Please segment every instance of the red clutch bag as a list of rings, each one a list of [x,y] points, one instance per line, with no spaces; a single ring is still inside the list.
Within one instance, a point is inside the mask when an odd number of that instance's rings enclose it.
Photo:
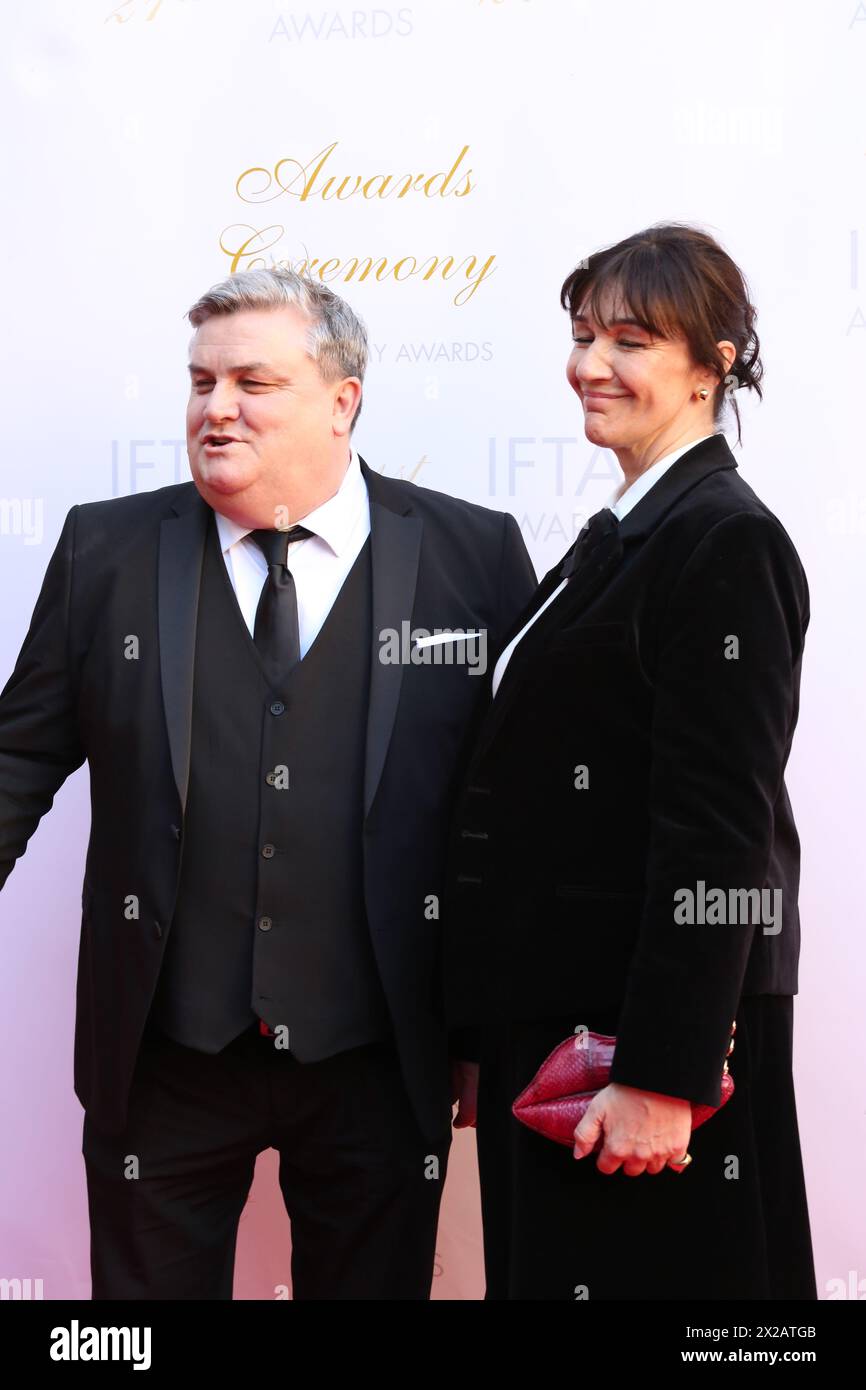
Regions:
[[[518,1120],[531,1129],[559,1143],[573,1147],[573,1135],[595,1095],[608,1084],[616,1041],[613,1037],[588,1031],[565,1039],[546,1058],[529,1084],[514,1101],[512,1111]],[[697,1128],[730,1099],[735,1089],[726,1058],[723,1067],[720,1104],[716,1107],[704,1104],[692,1104],[692,1129]],[[734,1022],[727,1057],[733,1051]],[[593,1151],[598,1150],[603,1142],[600,1138]]]

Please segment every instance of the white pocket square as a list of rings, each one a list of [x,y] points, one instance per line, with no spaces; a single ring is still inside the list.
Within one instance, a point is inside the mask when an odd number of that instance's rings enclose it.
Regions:
[[[471,640],[481,636],[481,632],[449,632],[422,637],[416,636],[415,641],[419,648],[435,645],[439,645],[449,642]]]

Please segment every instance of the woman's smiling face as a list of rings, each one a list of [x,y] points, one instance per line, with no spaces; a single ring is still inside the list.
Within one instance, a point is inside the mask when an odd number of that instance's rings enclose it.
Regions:
[[[566,378],[580,398],[584,409],[586,438],[599,446],[642,456],[656,444],[673,449],[682,435],[697,425],[711,433],[713,426],[713,389],[717,380],[711,372],[694,364],[684,335],[663,337],[637,325],[612,288],[602,295],[601,313],[607,322],[606,329],[593,319],[589,304],[583,303],[572,321],[574,344],[567,363]],[[695,394],[703,385],[709,389],[706,402]]]

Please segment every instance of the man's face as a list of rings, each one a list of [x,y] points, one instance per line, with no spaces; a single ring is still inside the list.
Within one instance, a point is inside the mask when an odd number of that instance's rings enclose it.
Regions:
[[[335,436],[346,428],[334,405],[341,383],[324,381],[316,362],[307,354],[307,318],[292,306],[211,316],[196,331],[190,343],[190,394],[187,412],[187,445],[192,475],[205,500],[221,511],[220,500],[251,511],[284,502],[302,483],[306,488],[332,465]],[[215,443],[212,436],[222,437],[231,442]]]

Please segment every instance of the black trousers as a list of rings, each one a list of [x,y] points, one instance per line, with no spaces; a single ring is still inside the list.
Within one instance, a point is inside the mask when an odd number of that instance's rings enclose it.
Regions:
[[[450,1129],[434,1144],[419,1130],[401,1075],[396,1049],[390,1041],[369,1044],[312,1064],[302,1064],[251,1029],[217,1055],[207,1055],[161,1037],[146,1037],[138,1058],[125,1131],[110,1135],[98,1131],[85,1115],[83,1139],[91,1233],[92,1299],[231,1299],[237,1227],[253,1178],[256,1155],[271,1146],[280,1152],[279,1182],[291,1226],[294,1299],[429,1299],[439,1207],[451,1138]]]
[[[737,1014],[736,1046],[729,1063],[736,1089],[730,1101],[693,1132],[688,1149],[694,1160],[681,1174],[667,1168],[654,1175],[601,1174],[596,1167],[597,1152],[576,1161],[571,1150],[529,1130],[512,1116],[511,1104],[552,1049],[574,1030],[573,1018],[505,1025],[482,1034],[477,1128],[488,1300],[815,1300],[817,1295],[791,1067],[793,1000],[788,995],[743,998]],[[596,1031],[615,1035],[615,1019],[601,1017],[588,1023]]]

